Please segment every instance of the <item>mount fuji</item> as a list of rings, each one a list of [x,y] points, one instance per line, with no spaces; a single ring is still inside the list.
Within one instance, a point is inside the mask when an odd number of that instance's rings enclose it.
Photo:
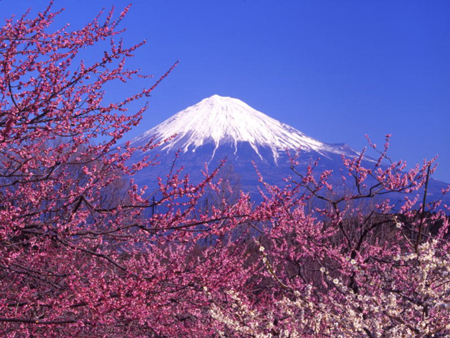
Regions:
[[[149,167],[138,173],[135,179],[139,183],[145,184],[151,188],[156,187],[156,177],[165,177],[172,166],[176,152],[180,152],[176,162],[176,167],[183,167],[193,181],[198,181],[203,177],[201,172],[207,164],[211,171],[217,167],[222,160],[227,159],[225,174],[233,179],[239,188],[252,194],[258,194],[259,178],[255,170],[255,166],[267,183],[283,185],[283,179],[294,174],[291,168],[288,153],[300,152],[298,170],[305,169],[308,164],[319,159],[316,170],[319,174],[324,170],[333,170],[337,178],[343,167],[342,156],[349,158],[356,158],[361,154],[344,144],[327,144],[308,136],[296,129],[254,109],[238,99],[214,95],[177,113],[165,121],[132,140],[130,146],[140,146],[146,144],[151,140],[162,143],[159,147],[150,151],[158,154],[161,165]],[[428,193],[438,193],[447,184],[433,180]],[[364,157],[365,166],[372,167],[376,161]],[[140,152],[131,159],[136,160],[148,154]]]
[[[233,157],[238,158],[242,148],[249,146],[261,161],[269,161],[278,166],[279,159],[289,150],[294,151],[298,150],[327,157],[334,155],[343,155],[353,157],[359,154],[344,144],[326,144],[307,136],[294,128],[270,117],[254,109],[238,99],[214,95],[180,112],[133,140],[134,145],[144,144],[153,138],[157,143],[175,136],[172,140],[162,145],[160,151],[168,153],[174,150],[181,150],[181,153],[197,153],[205,146],[212,147],[213,149],[207,162],[210,163],[217,155],[221,148],[231,149]]]

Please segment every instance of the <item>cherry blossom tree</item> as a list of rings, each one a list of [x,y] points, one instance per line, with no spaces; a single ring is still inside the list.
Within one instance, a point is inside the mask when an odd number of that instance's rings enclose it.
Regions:
[[[363,154],[357,159],[344,159],[346,170],[342,177],[345,188],[330,185],[331,172],[323,172],[318,179],[314,172],[314,164],[304,173],[297,172],[293,161],[294,177],[286,188],[267,186],[268,195],[265,202],[259,206],[260,219],[267,219],[263,235],[255,239],[254,249],[259,251],[260,271],[251,278],[258,281],[253,292],[243,289],[228,288],[224,291],[227,296],[221,299],[211,295],[210,313],[222,326],[218,325],[218,334],[222,336],[276,337],[447,337],[450,333],[449,317],[450,313],[450,262],[448,237],[449,207],[438,201],[428,201],[426,197],[429,178],[434,169],[433,160],[406,172],[403,161],[384,165],[382,160],[387,158],[388,141],[378,160],[370,169],[362,166]],[[311,198],[317,202],[312,210],[308,208]],[[365,199],[373,200],[373,204],[361,203]],[[252,262],[258,261],[258,255],[253,255]],[[413,192],[418,193],[414,199],[410,197]]]
[[[198,213],[195,207],[204,190],[216,173],[206,174],[203,182],[195,187],[177,171],[160,180],[160,193],[157,199],[144,198],[146,188],[135,185],[132,179],[134,172],[155,163],[151,157],[129,165],[127,161],[135,150],[145,151],[157,145],[151,143],[138,149],[126,145],[118,147],[119,141],[129,129],[138,124],[146,107],[134,113],[127,113],[127,104],[149,96],[158,83],[131,96],[115,102],[108,101],[105,88],[112,83],[130,81],[144,75],[126,67],[126,62],[143,43],[128,47],[119,39],[121,32],[118,27],[128,8],[116,17],[114,11],[101,14],[80,30],[54,29],[51,23],[58,14],[52,3],[33,19],[27,14],[9,19],[0,30],[0,251],[0,333],[6,337],[97,337],[172,336],[205,328],[200,310],[203,293],[195,293],[204,286],[209,269],[216,269],[229,260],[223,258],[225,243],[220,243],[224,231],[244,221],[250,206],[243,195],[241,203],[226,208],[209,210],[208,216]],[[85,50],[106,42],[111,43],[96,62],[89,64],[82,60]],[[220,274],[227,272],[228,278],[214,277],[216,285],[226,284],[236,277],[236,268],[224,267]],[[215,236],[215,248],[200,248],[194,244],[206,236]],[[163,212],[146,217],[146,212],[157,204]],[[201,226],[201,232],[191,230]]]

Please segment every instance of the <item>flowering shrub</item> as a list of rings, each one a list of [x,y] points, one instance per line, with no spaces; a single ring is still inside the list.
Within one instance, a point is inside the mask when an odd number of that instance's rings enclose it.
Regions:
[[[232,303],[226,307],[212,303],[210,312],[213,318],[223,325],[226,329],[218,330],[219,336],[227,336],[223,331],[232,332],[231,336],[278,337],[405,337],[446,337],[450,332],[449,316],[450,308],[449,270],[450,264],[447,244],[442,247],[434,240],[420,245],[418,254],[412,253],[393,258],[396,263],[390,271],[374,276],[370,274],[355,261],[350,262],[356,278],[360,282],[361,288],[356,292],[338,277],[332,278],[326,268],[320,268],[327,286],[326,290],[317,290],[311,283],[301,290],[284,286],[286,293],[261,306],[254,305],[247,297],[232,290],[227,291]]]

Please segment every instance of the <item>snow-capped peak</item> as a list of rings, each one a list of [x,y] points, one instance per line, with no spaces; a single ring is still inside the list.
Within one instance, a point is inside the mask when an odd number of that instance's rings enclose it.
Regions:
[[[248,142],[255,152],[261,157],[259,150],[262,147],[271,149],[275,163],[279,154],[287,149],[320,152],[337,152],[336,147],[328,145],[309,137],[292,127],[282,123],[254,109],[245,103],[235,98],[213,95],[171,117],[134,140],[134,142],[139,142],[153,136],[157,142],[177,135],[170,141],[162,145],[162,149],[167,151],[180,149],[184,152],[194,151],[199,147],[212,142],[216,149],[223,144],[233,144],[236,153],[239,142]]]

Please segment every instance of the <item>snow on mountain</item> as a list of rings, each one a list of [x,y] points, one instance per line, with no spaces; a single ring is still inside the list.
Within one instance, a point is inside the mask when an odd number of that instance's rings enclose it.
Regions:
[[[182,152],[195,152],[198,148],[207,144],[213,144],[214,149],[211,156],[213,158],[220,145],[231,144],[234,149],[234,155],[238,150],[238,144],[243,142],[248,143],[257,155],[262,159],[263,155],[260,149],[269,149],[276,164],[280,154],[288,150],[300,150],[308,152],[316,152],[326,157],[329,153],[353,156],[358,154],[345,146],[326,144],[307,136],[294,128],[270,117],[254,109],[238,99],[214,95],[180,112],[133,140],[135,144],[145,142],[150,138],[154,137],[158,142],[176,135],[172,140],[162,145],[160,151],[182,150]]]

